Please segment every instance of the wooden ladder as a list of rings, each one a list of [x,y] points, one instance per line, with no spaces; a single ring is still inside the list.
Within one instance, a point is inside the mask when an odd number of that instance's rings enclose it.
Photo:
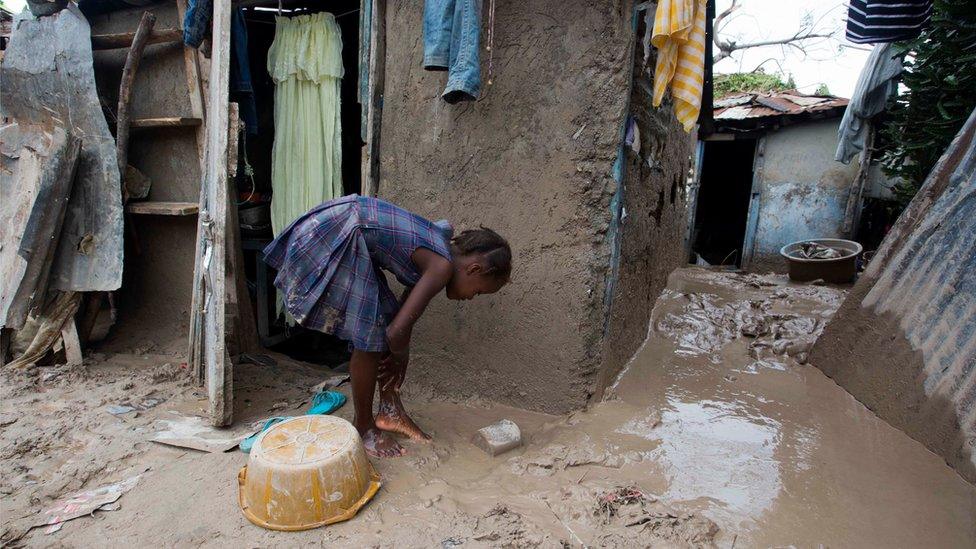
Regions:
[[[145,47],[152,44],[173,43],[183,43],[183,32],[182,28],[155,30],[156,16],[150,11],[145,11],[135,32],[95,35],[91,37],[93,50],[128,49],[120,86],[117,116],[117,157],[121,177],[124,181],[127,164],[130,131],[145,132],[162,129],[183,128],[194,131],[198,154],[198,160],[203,167],[206,137],[205,118],[205,105],[198,53],[193,48],[183,47],[184,65],[192,117],[130,118],[131,91]],[[191,202],[138,202],[125,205],[126,212],[135,215],[197,215],[199,204]],[[177,0],[178,13],[181,22],[186,12],[186,0]]]

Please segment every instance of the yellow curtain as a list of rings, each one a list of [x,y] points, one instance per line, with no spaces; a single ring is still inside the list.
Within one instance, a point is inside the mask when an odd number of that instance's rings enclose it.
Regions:
[[[341,168],[340,82],[343,76],[341,34],[332,13],[318,13],[290,18],[277,16],[275,37],[268,55],[268,71],[276,85],[274,114],[275,134],[272,155],[272,175],[273,197],[271,209],[272,227],[275,237],[295,219],[314,206],[343,194]]]
[[[658,50],[654,80],[653,106],[659,107],[669,84],[671,88],[676,117],[682,124],[686,132],[690,132],[697,120],[701,106],[701,99],[704,75],[705,41],[705,18],[706,0],[659,0],[656,10],[651,42]]]

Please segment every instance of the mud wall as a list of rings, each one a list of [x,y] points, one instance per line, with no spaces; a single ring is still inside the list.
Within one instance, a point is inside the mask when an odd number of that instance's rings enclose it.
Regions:
[[[964,129],[880,247],[874,259],[812,350],[810,360],[878,415],[915,438],[940,455],[970,481],[976,483],[976,276],[976,167],[976,111]]]
[[[595,392],[599,397],[644,340],[652,309],[671,272],[686,262],[685,236],[687,224],[686,188],[697,133],[685,133],[674,117],[669,98],[659,109],[652,107],[653,71],[656,51],[651,47],[647,60],[639,47],[633,62],[633,84],[629,104],[631,141],[623,145],[619,176],[622,184],[618,191],[619,200],[618,221],[619,228],[617,248],[613,253],[616,272],[611,274],[612,285],[608,299],[608,317],[604,324],[605,336],[601,371]],[[644,36],[645,26],[642,16],[638,21],[637,36]]]
[[[791,242],[811,238],[844,238],[843,225],[849,189],[856,175],[857,164],[844,165],[834,160],[838,119],[789,126],[766,135],[759,179],[760,203],[758,213],[750,212],[750,216],[756,216],[755,233],[752,249],[752,259],[747,266],[750,270],[785,271],[786,266],[779,254],[779,248]]]
[[[427,216],[450,219],[458,230],[485,224],[509,238],[514,254],[513,283],[500,293],[462,304],[436,299],[414,333],[412,362],[418,382],[452,394],[478,394],[504,402],[554,413],[582,406],[596,387],[603,358],[606,282],[611,276],[612,238],[616,232],[612,207],[618,186],[613,174],[628,106],[633,45],[633,5],[629,2],[567,3],[556,0],[499,1],[496,11],[493,85],[486,87],[479,102],[450,106],[440,99],[447,75],[422,70],[422,1],[391,2],[387,14],[387,54],[381,142],[379,195]],[[646,331],[646,319],[621,326],[639,343]],[[655,209],[658,190],[648,188],[647,208]],[[487,82],[487,59],[482,57],[482,71]]]

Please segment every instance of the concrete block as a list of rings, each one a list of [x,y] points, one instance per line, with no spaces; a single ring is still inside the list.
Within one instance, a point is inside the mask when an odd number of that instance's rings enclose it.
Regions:
[[[522,442],[520,429],[515,423],[508,419],[504,419],[480,429],[474,435],[472,442],[491,456],[495,456],[520,446]]]

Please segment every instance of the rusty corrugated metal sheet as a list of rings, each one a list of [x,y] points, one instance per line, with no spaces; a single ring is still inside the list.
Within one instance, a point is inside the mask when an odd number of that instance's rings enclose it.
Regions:
[[[725,97],[715,101],[713,113],[715,120],[755,120],[760,123],[763,118],[782,117],[800,117],[833,110],[840,114],[850,101],[846,98],[827,96],[805,95],[795,91],[788,92],[774,92],[758,94],[739,94]]]

